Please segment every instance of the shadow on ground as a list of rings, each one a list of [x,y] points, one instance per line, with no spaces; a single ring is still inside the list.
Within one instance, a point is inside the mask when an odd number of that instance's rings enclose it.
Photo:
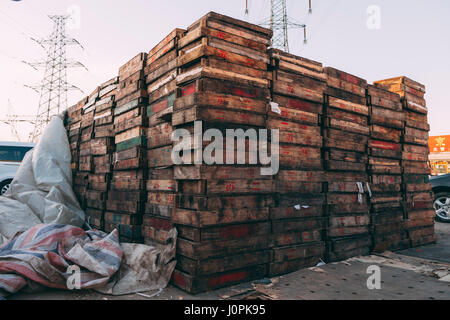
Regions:
[[[412,248],[404,250],[398,251],[395,253],[399,254],[427,259],[443,262],[450,263],[450,223],[444,223],[436,222],[435,227],[435,231],[438,237],[438,241],[436,244],[424,246],[417,248]]]

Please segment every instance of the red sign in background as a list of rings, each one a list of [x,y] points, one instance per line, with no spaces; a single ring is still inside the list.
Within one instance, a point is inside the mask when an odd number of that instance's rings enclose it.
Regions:
[[[430,152],[435,153],[446,152],[450,152],[450,135],[445,135],[443,136],[435,136],[429,137],[429,146]]]

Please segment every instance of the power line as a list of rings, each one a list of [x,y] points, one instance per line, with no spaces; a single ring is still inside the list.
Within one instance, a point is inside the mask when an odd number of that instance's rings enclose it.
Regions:
[[[9,22],[5,20],[0,20],[20,35],[34,42],[35,43],[37,43],[36,39],[37,35],[35,36],[28,34],[23,31],[17,30],[20,28],[18,28]],[[13,21],[15,21],[15,20],[5,13],[1,11],[0,12],[1,13],[3,14]],[[16,22],[15,23],[20,26],[21,26],[21,25]],[[26,28],[22,26],[22,30]],[[43,46],[41,45],[40,45],[41,47]]]
[[[26,30],[33,36],[27,35],[28,36],[32,38],[33,37],[39,37],[39,35],[37,34],[32,30],[20,22],[17,21],[17,20],[6,13],[4,11],[0,10],[0,13],[7,17],[8,18],[24,30]]]

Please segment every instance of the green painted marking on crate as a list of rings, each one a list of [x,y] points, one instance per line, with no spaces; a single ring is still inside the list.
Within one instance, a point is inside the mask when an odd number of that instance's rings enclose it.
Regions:
[[[168,107],[169,107],[173,106],[175,99],[175,93],[172,93],[172,94],[168,96],[167,101],[168,99]]]
[[[147,116],[151,116],[158,112],[159,112],[169,107],[173,106],[174,100],[175,102],[175,93],[172,93],[167,97],[148,106],[147,111]],[[160,110],[154,110],[155,106],[161,103],[163,101],[167,101],[167,103],[164,109]]]
[[[146,146],[146,137],[144,136],[140,136],[118,143],[116,146],[116,150],[117,152],[121,151],[137,146]]]

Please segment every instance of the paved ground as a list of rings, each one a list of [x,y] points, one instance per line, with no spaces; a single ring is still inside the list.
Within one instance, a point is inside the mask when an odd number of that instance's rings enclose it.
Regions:
[[[397,253],[405,255],[412,256],[444,262],[450,263],[450,223],[440,223],[436,222],[435,227],[435,231],[438,236],[438,243],[433,245],[426,246],[418,248],[413,248],[397,252]]]
[[[395,253],[386,253],[381,255],[350,259],[346,261],[298,271],[284,276],[271,279],[271,284],[263,284],[247,283],[203,294],[193,296],[171,286],[163,290],[158,296],[150,297],[154,292],[149,292],[144,296],[136,294],[117,297],[101,295],[92,291],[66,291],[48,290],[38,293],[29,294],[25,293],[17,294],[9,299],[30,299],[34,300],[45,299],[84,300],[103,299],[107,300],[128,299],[162,299],[166,300],[191,299],[250,299],[254,298],[307,300],[318,299],[331,299],[382,300],[406,299],[410,300],[421,299],[450,299],[450,279],[443,281],[450,276],[450,224],[436,223],[436,231],[438,235],[438,244],[405,250]],[[381,288],[371,290],[366,286],[369,275],[367,271],[368,267],[374,265],[379,266],[381,271]]]

